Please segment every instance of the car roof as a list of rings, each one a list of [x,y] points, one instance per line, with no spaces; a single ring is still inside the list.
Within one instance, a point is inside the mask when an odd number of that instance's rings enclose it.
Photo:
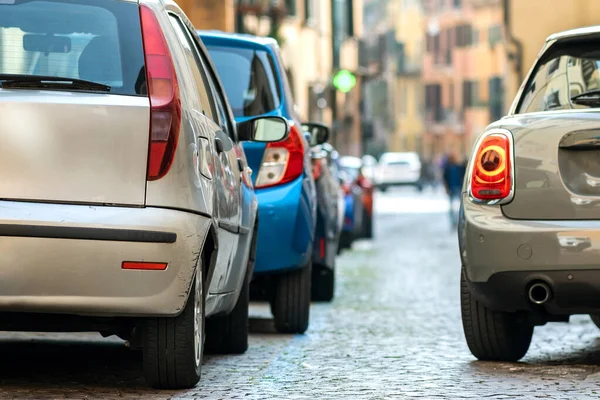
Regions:
[[[209,44],[233,47],[269,48],[273,48],[278,47],[277,41],[270,37],[261,37],[249,34],[231,33],[215,30],[197,30],[197,32],[201,37],[205,44]]]
[[[339,158],[340,165],[351,168],[360,168],[362,165],[362,161],[360,158],[352,156],[343,156]]]
[[[600,34],[600,25],[584,27],[568,30],[563,31],[555,33],[547,37],[546,41],[550,41],[559,40],[580,36],[582,37],[592,35],[596,35]]]
[[[419,160],[419,155],[415,152],[388,152],[382,154],[381,159],[400,160],[404,160],[408,159],[412,160],[415,159]]]

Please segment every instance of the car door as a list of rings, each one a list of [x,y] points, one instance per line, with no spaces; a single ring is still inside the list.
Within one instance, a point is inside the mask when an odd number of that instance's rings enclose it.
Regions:
[[[209,290],[209,294],[219,293],[219,288],[224,287],[232,265],[234,252],[237,246],[237,230],[239,214],[239,196],[235,191],[235,171],[236,165],[232,165],[233,142],[223,130],[220,121],[217,108],[206,69],[200,55],[198,45],[183,19],[176,15],[170,14],[171,23],[185,51],[188,62],[197,87],[201,88],[200,93],[202,100],[210,105],[209,110],[203,110],[202,115],[195,116],[203,121],[203,125],[208,131],[206,136],[214,142],[209,144],[215,148],[215,158],[213,176],[216,191],[215,208],[213,213],[217,223],[218,239],[218,249],[217,262]]]

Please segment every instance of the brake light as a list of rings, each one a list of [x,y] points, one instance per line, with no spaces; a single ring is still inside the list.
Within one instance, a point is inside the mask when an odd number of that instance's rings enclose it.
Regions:
[[[300,130],[296,125],[292,125],[290,129],[290,134],[286,140],[267,144],[259,172],[256,181],[255,188],[263,188],[283,184],[291,181],[302,175],[304,168],[304,148],[303,137]]]
[[[314,180],[318,180],[321,175],[322,171],[322,167],[321,160],[316,160],[316,161],[313,167],[313,178]]]
[[[148,90],[151,108],[150,115],[150,136],[147,179],[151,181],[159,179],[167,174],[175,157],[181,122],[181,101],[175,67],[165,38],[157,18],[153,11],[147,5],[140,5],[140,12]]]
[[[501,200],[506,198],[511,194],[512,186],[512,162],[511,145],[509,137],[505,134],[501,133],[493,133],[483,138],[476,150],[475,157],[473,161],[470,189],[472,197],[478,200]]]

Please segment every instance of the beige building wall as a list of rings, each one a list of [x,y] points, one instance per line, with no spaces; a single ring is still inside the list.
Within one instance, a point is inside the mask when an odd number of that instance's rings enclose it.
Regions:
[[[555,32],[593,25],[600,25],[600,0],[509,0],[508,14],[510,35],[522,43],[523,49],[522,67],[524,78],[532,66],[547,37]],[[507,77],[506,103],[510,106],[521,83],[514,68],[514,64],[512,62]],[[515,52],[515,44],[509,44],[509,51]]]
[[[235,7],[234,0],[177,0],[177,2],[197,29],[212,30],[219,30],[229,32],[235,32]]]
[[[404,43],[404,71],[398,71],[396,79],[395,113],[396,119],[396,130],[390,144],[390,151],[422,151],[424,87],[421,78],[421,68],[424,48],[423,29],[424,17],[420,1],[416,0],[408,1],[392,1],[389,14],[396,32],[396,41]],[[397,70],[401,67],[397,65]]]
[[[296,15],[286,17],[281,25],[280,36],[284,39],[281,44],[282,56],[286,65],[290,72],[295,99],[300,116],[304,119],[308,118],[309,102],[309,87],[317,85],[325,86],[329,82],[332,64],[331,2],[327,1],[313,0],[313,14],[311,19],[305,19],[304,1],[298,1]],[[324,113],[323,122],[331,124],[331,113]]]

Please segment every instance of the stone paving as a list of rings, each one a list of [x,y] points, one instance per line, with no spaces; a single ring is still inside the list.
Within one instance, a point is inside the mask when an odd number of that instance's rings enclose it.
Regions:
[[[487,363],[475,361],[464,343],[459,310],[459,264],[455,235],[449,230],[443,195],[427,193],[418,196],[409,189],[391,192],[377,199],[376,241],[356,243],[354,249],[339,256],[336,300],[331,304],[315,304],[311,312],[311,327],[305,336],[275,335],[266,306],[256,305],[252,307],[251,346],[246,354],[239,356],[212,356],[205,359],[202,381],[197,388],[187,391],[158,392],[146,388],[141,378],[140,355],[126,349],[120,341],[103,339],[95,335],[13,334],[0,336],[0,399],[334,399],[577,399],[600,399],[600,332],[585,315],[576,317],[568,324],[550,324],[536,329],[530,351],[521,363]]]

